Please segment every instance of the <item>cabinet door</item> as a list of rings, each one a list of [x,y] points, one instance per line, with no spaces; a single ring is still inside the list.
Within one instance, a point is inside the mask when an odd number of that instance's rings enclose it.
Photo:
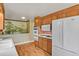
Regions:
[[[47,18],[48,19],[45,19],[43,20],[43,24],[51,24],[51,20]]]
[[[49,39],[43,38],[43,50],[47,51],[47,40]]]
[[[35,46],[38,47],[39,45],[38,46],[38,41],[35,41]]]
[[[63,31],[64,29],[63,37],[64,41],[63,42],[64,45],[63,45],[65,49],[72,51],[79,54],[79,16],[73,16],[75,17],[70,17],[65,20],[64,21],[64,27]]]
[[[4,14],[0,13],[0,30],[3,30],[3,15]]]
[[[79,15],[79,4],[78,6],[74,6],[69,8],[65,10],[66,16],[71,17],[69,16],[74,16]]]
[[[62,11],[57,12],[57,19],[64,18],[65,16],[63,9]]]
[[[39,40],[38,44],[39,42],[39,48],[43,49],[42,48],[43,46],[43,42],[42,38],[39,38],[38,42]]]
[[[53,48],[52,44],[52,40],[50,39],[48,39],[47,42],[47,52],[50,54],[52,54],[52,48]]]
[[[57,19],[57,15],[52,15],[51,19],[52,17],[52,20],[56,20]]]
[[[39,23],[39,19],[35,19],[34,21],[34,25],[37,26],[39,25],[38,21]]]
[[[36,26],[41,26],[42,22],[41,20],[42,18],[41,17],[37,17],[36,19],[35,17],[34,24]]]
[[[4,30],[3,29],[3,17],[4,19],[3,15],[4,16],[3,10],[4,12],[3,8],[3,4],[0,4],[0,31]]]

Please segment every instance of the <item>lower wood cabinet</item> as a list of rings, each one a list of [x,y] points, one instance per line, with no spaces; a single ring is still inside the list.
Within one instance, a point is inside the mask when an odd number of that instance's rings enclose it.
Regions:
[[[51,54],[52,54],[52,40],[50,39],[46,41],[48,42],[47,45],[48,45],[47,48],[47,52]]]
[[[50,39],[39,37],[38,43],[39,44],[35,46],[37,46],[51,55],[52,53],[52,39]],[[37,44],[37,43],[36,42],[36,44]]]
[[[48,49],[47,45],[48,47],[47,43],[49,43],[47,41],[48,39],[43,38],[42,41],[43,42],[42,49],[46,51],[47,51],[47,47]]]
[[[38,46],[38,41],[35,41],[35,46],[38,47],[39,45]]]
[[[42,48],[43,48],[43,39],[40,37],[38,41],[38,45],[40,46],[37,47]]]

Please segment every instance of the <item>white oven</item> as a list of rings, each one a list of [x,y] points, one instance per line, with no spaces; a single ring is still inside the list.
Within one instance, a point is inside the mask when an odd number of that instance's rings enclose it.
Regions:
[[[38,27],[34,27],[33,34],[34,35],[38,35]]]
[[[38,41],[38,27],[34,27],[33,34],[34,35],[33,38],[35,41]]]

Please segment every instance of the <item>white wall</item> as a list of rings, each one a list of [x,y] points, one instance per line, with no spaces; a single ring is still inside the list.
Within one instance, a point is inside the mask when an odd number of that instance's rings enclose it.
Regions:
[[[34,20],[30,20],[30,39],[33,40],[33,32],[34,24]]]

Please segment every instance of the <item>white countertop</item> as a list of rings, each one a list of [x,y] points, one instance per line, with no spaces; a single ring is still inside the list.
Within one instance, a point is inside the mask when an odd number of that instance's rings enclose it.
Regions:
[[[46,35],[42,34],[40,35],[33,35],[36,36],[44,38],[51,39],[52,39],[52,36],[50,35]],[[49,37],[48,38],[48,36],[49,36]]]
[[[0,51],[0,56],[18,56],[15,46],[13,42],[12,38],[7,38],[9,39],[1,40],[0,43],[0,48],[1,46]]]

